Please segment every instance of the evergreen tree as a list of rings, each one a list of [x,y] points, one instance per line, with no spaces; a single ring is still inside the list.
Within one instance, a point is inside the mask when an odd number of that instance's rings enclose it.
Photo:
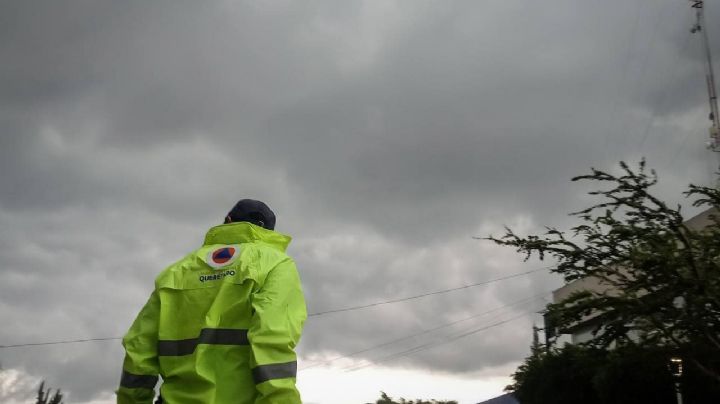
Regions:
[[[457,401],[432,400],[428,401],[419,399],[415,400],[407,400],[403,398],[398,399],[401,401],[396,401],[385,393],[381,391],[381,397],[373,404],[458,404]],[[366,404],[371,404],[370,402]]]
[[[58,388],[53,395],[51,388],[44,392],[45,382],[43,381],[40,385],[38,389],[38,395],[36,400],[36,404],[63,404],[62,401],[63,396]]]

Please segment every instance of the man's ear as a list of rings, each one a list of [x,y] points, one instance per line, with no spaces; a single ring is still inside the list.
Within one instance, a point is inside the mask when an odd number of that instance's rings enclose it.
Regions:
[[[230,216],[231,215],[227,215],[225,218],[224,224],[227,224],[232,222],[232,220]]]

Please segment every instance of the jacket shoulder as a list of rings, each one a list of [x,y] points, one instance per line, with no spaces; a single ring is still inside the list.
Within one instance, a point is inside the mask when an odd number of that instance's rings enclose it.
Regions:
[[[155,279],[155,289],[168,288],[181,288],[184,273],[194,267],[196,268],[203,263],[198,262],[198,250],[195,250],[179,260],[166,267]]]
[[[268,271],[282,262],[289,260],[292,260],[285,252],[267,244],[259,242],[245,244],[244,246],[246,254],[243,258],[254,262],[259,268],[259,269]]]

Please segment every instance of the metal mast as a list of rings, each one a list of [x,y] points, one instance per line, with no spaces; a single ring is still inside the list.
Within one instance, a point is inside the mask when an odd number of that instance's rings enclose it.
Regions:
[[[701,33],[706,57],[706,79],[710,108],[709,118],[712,122],[710,129],[710,140],[707,147],[714,152],[720,152],[720,114],[718,110],[717,96],[715,84],[711,53],[708,36],[705,23],[704,10],[704,0],[689,0],[691,3],[691,7],[695,9],[697,19],[695,24],[690,31],[693,33]]]

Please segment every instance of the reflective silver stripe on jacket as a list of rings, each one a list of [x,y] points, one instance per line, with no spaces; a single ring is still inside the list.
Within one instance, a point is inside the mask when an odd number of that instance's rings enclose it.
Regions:
[[[182,356],[192,354],[195,350],[198,344],[229,345],[248,345],[248,330],[244,329],[215,329],[208,328],[202,329],[198,338],[179,340],[159,340],[157,344],[157,352],[158,356]]]
[[[291,362],[274,364],[262,365],[255,367],[252,371],[253,378],[256,384],[259,384],[266,381],[276,379],[296,377],[297,369],[297,364],[296,360]]]
[[[158,376],[154,375],[138,375],[123,371],[120,384],[121,387],[130,388],[138,388],[153,389],[158,381]]]

